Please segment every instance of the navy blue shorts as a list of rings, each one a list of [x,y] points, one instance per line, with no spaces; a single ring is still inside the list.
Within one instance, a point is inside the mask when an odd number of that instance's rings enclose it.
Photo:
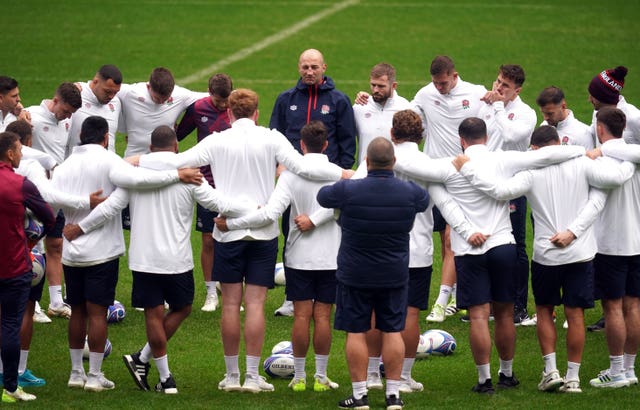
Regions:
[[[408,285],[398,288],[356,288],[338,282],[336,294],[336,310],[334,322],[334,329],[354,333],[363,333],[371,329],[371,315],[375,311],[376,323],[376,329],[385,332],[399,332],[404,330],[407,308]]]
[[[214,218],[218,216],[218,213],[212,211],[197,204],[196,213],[196,231],[201,232],[208,233],[212,233],[215,225]]]
[[[428,309],[428,299],[432,274],[432,266],[427,267],[413,268],[409,268],[408,301],[408,306],[416,308],[420,310],[424,310]]]
[[[178,274],[162,274],[133,271],[132,294],[132,305],[137,307],[150,308],[162,305],[166,301],[171,308],[180,309],[193,303],[194,295],[194,286],[193,269],[186,272]]]
[[[549,305],[556,306],[563,305],[568,307],[591,308],[594,306],[594,276],[593,265],[592,261],[553,266],[543,265],[532,261],[531,266],[531,276],[532,288],[536,305]]]
[[[67,303],[71,305],[79,305],[88,302],[101,306],[107,307],[113,304],[115,296],[115,292],[118,279],[119,262],[119,258],[112,259],[114,260],[91,266],[83,267],[76,267],[63,265],[67,296]]]
[[[59,210],[56,216],[56,221],[54,227],[48,232],[46,236],[52,238],[62,238],[63,229],[65,225],[65,217],[62,211],[63,210]]]
[[[625,296],[640,297],[640,255],[624,256],[605,255],[597,253],[594,260],[595,276],[595,298],[610,300],[619,299]]]
[[[436,232],[441,232],[445,230],[446,228],[447,222],[439,210],[436,206],[433,206],[432,211],[433,218],[434,222],[433,231]]]
[[[334,304],[336,296],[336,287],[337,283],[336,276],[336,270],[301,270],[287,267],[285,271],[286,281],[286,294],[288,300],[293,301],[313,300],[327,304]]]
[[[505,244],[493,248],[481,255],[463,255],[454,257],[455,266],[457,274],[457,308],[466,309],[472,306],[480,305],[491,302],[514,303],[515,297],[515,283],[514,279],[517,256],[515,244]]]
[[[265,241],[252,241],[242,240],[230,242],[214,242],[214,262],[212,280],[224,283],[242,283],[255,285],[270,288],[274,288],[274,268],[277,256],[278,238]]]

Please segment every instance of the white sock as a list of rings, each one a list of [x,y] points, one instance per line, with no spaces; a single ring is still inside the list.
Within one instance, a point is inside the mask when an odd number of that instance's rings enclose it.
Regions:
[[[83,349],[73,349],[69,349],[72,368],[72,370],[80,371],[84,374],[83,357]]]
[[[377,357],[369,357],[368,360],[368,374],[375,374],[379,376],[380,357],[379,356]]]
[[[441,285],[438,297],[436,301],[436,303],[442,306],[446,306],[448,303],[450,296],[452,292],[452,287],[447,285]]]
[[[142,363],[148,363],[153,357],[151,349],[149,343],[146,343],[145,345],[140,352],[140,359]]]
[[[623,361],[624,369],[626,370],[630,370],[634,369],[636,356],[635,354],[631,355],[633,354],[624,353],[623,356]]]
[[[395,396],[399,398],[400,394],[399,390],[401,382],[400,380],[395,380],[387,379],[386,382],[386,397]]]
[[[457,297],[457,282],[453,284],[451,293],[451,297],[452,299],[456,299]]]
[[[102,352],[91,352],[90,350],[89,357],[89,373],[94,374],[100,374],[101,372],[101,368],[104,357],[104,353]]]
[[[213,281],[206,281],[205,284],[207,292],[207,295],[212,295],[210,294],[216,293],[216,289],[215,282]]]
[[[358,382],[352,382],[352,385],[353,395],[355,399],[360,399],[365,395],[367,394],[366,381],[360,381]]]
[[[161,382],[165,382],[169,377],[170,376],[170,372],[168,364],[168,358],[166,354],[164,356],[157,358],[153,359],[157,368],[159,373],[159,377]]]
[[[504,376],[508,377],[512,377],[513,373],[512,368],[513,363],[513,359],[509,360],[504,360],[500,359],[499,361],[500,363],[500,367],[499,372],[503,374]]]
[[[294,378],[300,380],[306,380],[306,373],[305,369],[306,365],[306,357],[294,357]]]
[[[476,366],[478,373],[478,383],[483,384],[486,380],[491,378],[490,369],[490,363],[485,364],[481,365],[476,365]]]
[[[26,371],[29,352],[29,350],[20,350],[20,356],[19,361],[18,374],[21,375]]]
[[[229,356],[225,355],[224,358],[226,370],[226,374],[229,375],[234,374],[238,374],[239,376],[239,370],[238,355]]]
[[[328,355],[322,355],[316,354],[315,357],[315,369],[316,367],[315,377],[317,377],[323,379],[327,377],[327,373]]]
[[[566,380],[578,380],[579,382],[579,375],[580,363],[573,362],[569,361],[567,369]]]
[[[623,372],[624,371],[623,362],[623,355],[615,355],[617,356],[610,355],[610,371],[611,375],[617,375]]]
[[[556,354],[557,353],[553,352],[543,356],[544,365],[544,369],[545,373],[548,373],[552,371],[557,370],[556,358]]]
[[[62,295],[62,285],[51,285],[53,286],[49,286],[50,304],[51,305],[58,306],[64,303]]]
[[[252,377],[257,378],[258,376],[258,368],[260,360],[260,356],[253,356],[247,355],[246,358],[246,373]]]
[[[415,361],[415,358],[404,358],[402,368],[401,379],[406,380],[410,380],[411,378],[412,368]]]

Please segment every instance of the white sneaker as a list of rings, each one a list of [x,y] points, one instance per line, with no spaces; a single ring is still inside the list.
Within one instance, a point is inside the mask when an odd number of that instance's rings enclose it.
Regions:
[[[217,293],[213,292],[215,293],[207,294],[204,305],[202,306],[201,311],[207,312],[211,312],[216,311],[219,303]]]
[[[625,370],[625,376],[628,381],[629,381],[629,385],[637,385],[638,383],[638,379],[636,375],[633,367]]]
[[[234,373],[230,374],[225,374],[225,378],[219,382],[218,387],[219,390],[223,390],[228,392],[231,391],[242,391],[242,388],[240,384],[240,377],[238,373]]]
[[[424,388],[422,383],[418,382],[411,378],[407,379],[401,379],[401,383],[399,389],[400,393],[408,393],[419,392],[423,391]]]
[[[265,376],[252,376],[247,374],[245,377],[245,381],[242,387],[242,391],[250,392],[254,393],[265,392],[269,392],[274,391],[274,386],[266,381]]]
[[[99,392],[105,390],[110,390],[115,388],[115,383],[107,379],[102,372],[97,374],[88,373],[86,382],[84,386],[84,390],[87,391]]]
[[[605,370],[600,372],[600,374],[595,378],[590,380],[590,385],[594,387],[603,388],[616,388],[625,387],[629,386],[630,382],[626,377],[624,372],[614,375],[611,374],[610,369]]]
[[[373,389],[378,390],[382,390],[383,388],[383,384],[379,373],[368,373],[366,384],[367,389],[371,390]]]
[[[536,326],[537,324],[537,315],[535,314],[528,319],[523,320],[520,324],[522,326],[529,327]]]
[[[558,391],[565,393],[582,393],[579,380],[566,380],[565,378],[563,385],[559,387]]]
[[[426,320],[428,322],[443,322],[445,319],[445,307],[437,303],[434,303],[434,304],[431,311],[427,317]]]
[[[445,313],[446,317],[455,315],[459,310],[457,307],[457,303],[456,298],[451,298],[445,309]]]
[[[294,315],[293,301],[285,300],[282,305],[282,306],[275,310],[274,315],[277,316],[288,316],[290,317]]]
[[[71,308],[68,304],[64,303],[56,305],[49,305],[48,310],[47,312],[49,316],[53,316],[67,318],[68,320],[71,316]]]
[[[33,321],[37,323],[51,323],[52,321],[43,311],[40,306],[39,302],[36,301],[34,313],[33,317]]]
[[[87,378],[84,371],[78,370],[72,370],[70,374],[70,376],[68,380],[68,387],[73,388],[84,388]]]
[[[542,378],[538,386],[538,390],[543,391],[551,392],[556,390],[563,385],[564,381],[560,376],[558,370],[553,370],[547,373],[542,372]]]
[[[10,392],[3,388],[2,397],[2,403],[13,403],[19,401],[32,401],[36,399],[36,396],[32,394],[24,392],[21,387],[17,387],[17,388],[14,392]]]

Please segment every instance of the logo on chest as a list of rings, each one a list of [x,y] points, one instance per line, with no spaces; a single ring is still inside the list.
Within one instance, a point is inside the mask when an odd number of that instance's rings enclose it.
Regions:
[[[330,109],[329,105],[324,104],[321,108],[321,114],[325,115],[330,113]]]
[[[290,111],[296,111],[298,107],[296,106],[298,105],[291,105],[290,107]]]

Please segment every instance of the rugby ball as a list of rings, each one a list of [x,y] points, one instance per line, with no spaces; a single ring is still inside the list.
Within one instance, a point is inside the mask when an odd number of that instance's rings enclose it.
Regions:
[[[107,316],[107,323],[116,323],[120,322],[125,319],[126,313],[125,309],[123,304],[116,300],[114,300],[114,304],[108,307]]]
[[[429,345],[426,338],[422,335],[420,335],[419,341],[415,358],[419,360],[428,358],[431,354]]]
[[[276,285],[283,286],[286,284],[285,271],[284,266],[282,262],[275,264],[274,275],[274,282]]]
[[[38,285],[43,279],[45,275],[45,270],[46,264],[44,256],[35,248],[31,250],[32,270],[33,275],[31,285],[33,287]]]
[[[293,354],[292,346],[292,342],[290,341],[281,341],[276,344],[272,349],[271,353],[274,354]]]
[[[25,211],[24,226],[24,231],[27,239],[31,241],[35,241],[39,239],[42,235],[44,231],[44,226],[33,214],[31,210],[27,208]]]
[[[444,356],[452,354],[456,348],[456,340],[451,334],[443,330],[437,329],[433,329],[425,332],[422,336],[424,338],[427,345],[427,351],[432,355]]]
[[[292,354],[273,354],[264,360],[263,366],[265,373],[269,376],[273,378],[292,378],[294,374],[294,358]]]
[[[89,360],[89,354],[90,352],[88,342],[88,336],[86,336],[85,339],[85,343],[83,351],[83,359],[85,360]],[[110,354],[112,350],[112,345],[109,339],[107,338],[105,345],[104,354],[104,358],[107,358]]]

